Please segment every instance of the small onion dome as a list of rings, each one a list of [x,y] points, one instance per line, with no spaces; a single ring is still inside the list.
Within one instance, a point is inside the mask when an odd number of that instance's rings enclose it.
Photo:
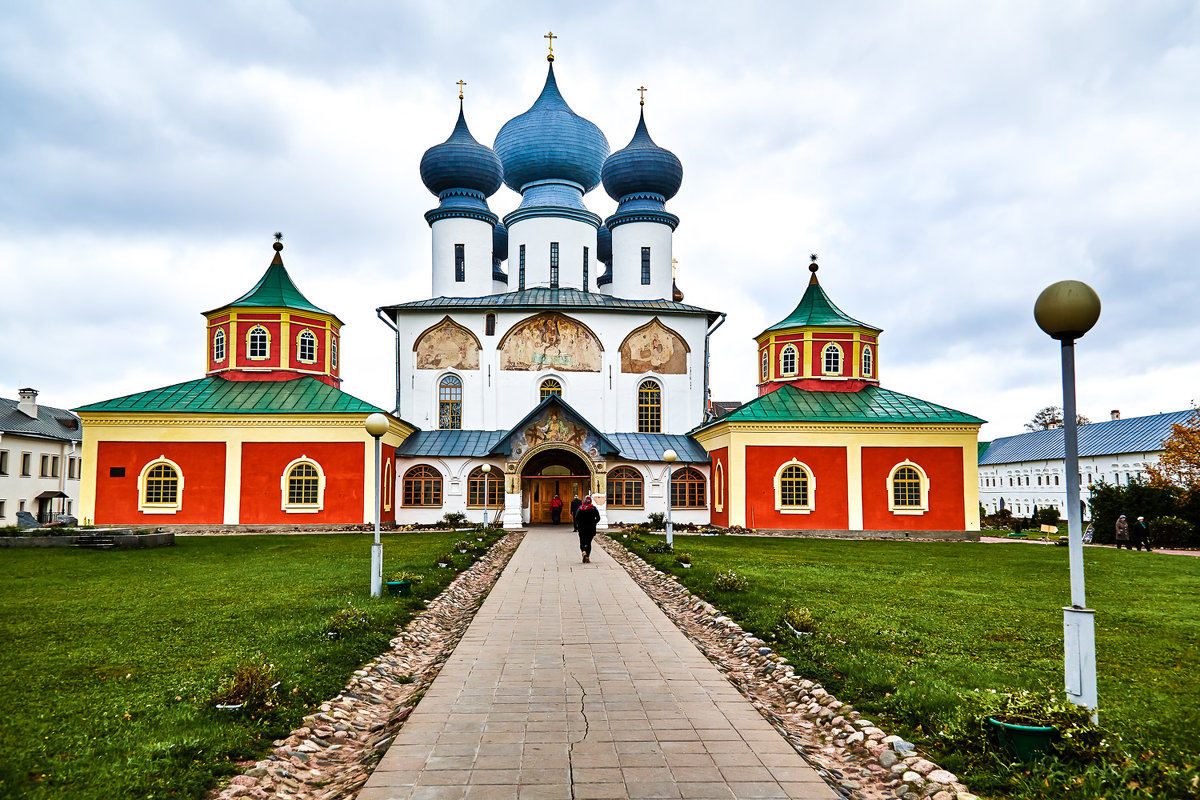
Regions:
[[[612,234],[610,229],[606,225],[602,225],[598,228],[597,235],[597,257],[599,261],[611,266],[612,258]]]
[[[497,223],[493,229],[493,258],[498,261],[505,261],[508,257],[508,232],[506,227],[501,223]]]
[[[492,149],[476,141],[468,129],[460,102],[460,111],[456,125],[450,137],[444,142],[428,149],[423,156],[420,165],[421,178],[428,189],[436,195],[451,189],[466,189],[480,192],[486,197],[495,193],[501,185],[503,174],[500,160]]]
[[[497,134],[493,148],[503,164],[504,182],[516,192],[534,181],[565,180],[580,185],[585,193],[596,187],[600,181],[600,171],[609,152],[609,145],[604,135],[596,125],[574,113],[559,92],[551,64],[543,91],[529,110],[507,122]]]
[[[674,302],[683,302],[684,296],[673,279],[672,290],[672,298]]]
[[[633,137],[628,145],[610,156],[605,162],[602,169],[602,178],[605,190],[612,199],[620,201],[624,197],[637,193],[650,193],[657,194],[668,200],[676,194],[681,186],[683,170],[680,160],[670,151],[656,145],[647,132],[643,110]]]

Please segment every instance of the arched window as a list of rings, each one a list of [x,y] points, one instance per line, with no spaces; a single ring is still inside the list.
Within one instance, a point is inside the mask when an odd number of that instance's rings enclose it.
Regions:
[[[807,514],[815,509],[815,478],[811,470],[806,464],[794,459],[780,466],[776,472],[775,481],[776,510],[786,514]]]
[[[795,346],[789,344],[782,349],[780,359],[781,374],[787,376],[795,375],[797,371],[798,352]]]
[[[707,488],[705,476],[696,469],[689,467],[678,469],[671,477],[671,500],[672,508],[707,508]]]
[[[481,467],[476,467],[468,476],[468,493],[467,504],[469,508],[484,508],[486,495],[486,508],[494,510],[502,508],[504,501],[503,493],[504,476],[498,469],[493,468],[490,473],[484,473]]]
[[[871,377],[873,370],[873,354],[871,346],[864,346],[862,353],[862,377]]]
[[[316,338],[312,331],[308,329],[304,329],[299,333],[297,341],[297,357],[299,361],[307,363],[314,363],[316,359]]]
[[[557,379],[551,378],[547,378],[540,384],[540,395],[539,400],[543,400],[552,395],[562,397],[563,391],[561,383]]]
[[[644,483],[641,474],[635,469],[627,466],[617,468],[609,472],[607,479],[607,505],[611,508],[643,508],[643,489]]]
[[[392,505],[393,487],[392,472],[392,463],[390,458],[385,462],[384,469],[382,491],[382,506],[383,510],[391,511]]]
[[[714,502],[715,510],[719,512],[723,511],[724,489],[724,472],[722,463],[719,460],[716,464],[714,474]]]
[[[266,328],[256,325],[249,330],[247,334],[247,355],[248,359],[263,360],[267,359],[269,354],[270,336]]]
[[[175,514],[182,508],[183,482],[182,472],[178,464],[168,459],[164,455],[144,466],[139,476],[139,510],[146,514]]]
[[[403,482],[403,502],[404,506],[427,507],[440,507],[442,503],[442,476],[430,466],[420,465],[409,470],[405,475]]]
[[[769,374],[769,354],[767,349],[764,349],[761,354],[761,381],[767,381]]]
[[[288,513],[316,513],[322,510],[325,485],[325,476],[319,464],[303,455],[285,466],[281,481],[282,497],[282,510]]]
[[[895,466],[890,473],[888,480],[889,510],[896,514],[924,514],[928,509],[928,494],[929,486],[928,479],[921,467],[910,461],[906,461]]]
[[[485,335],[490,336],[495,335],[496,319],[496,315],[493,313],[488,313],[485,317]]]
[[[454,375],[447,375],[439,382],[439,429],[462,429],[462,396],[463,392],[461,379]]]
[[[661,385],[655,380],[646,380],[641,383],[638,390],[638,399],[637,420],[639,433],[657,433],[661,432],[662,409],[661,404]]]
[[[337,338],[331,338],[330,342],[331,360],[332,369],[337,369],[338,365],[338,342]]]
[[[221,363],[225,361],[226,353],[226,336],[223,329],[217,329],[214,334],[213,339],[213,363]]]
[[[827,375],[840,375],[842,370],[842,351],[838,345],[830,343],[823,350],[823,373]]]

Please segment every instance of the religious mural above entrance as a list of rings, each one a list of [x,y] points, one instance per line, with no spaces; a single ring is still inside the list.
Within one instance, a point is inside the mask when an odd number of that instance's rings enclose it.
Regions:
[[[530,449],[547,442],[560,442],[571,446],[585,453],[594,460],[600,458],[600,441],[598,436],[586,426],[578,422],[567,419],[561,409],[552,407],[541,418],[533,421],[521,431],[521,435],[513,438],[510,453],[510,460],[516,461],[522,458]]]
[[[562,371],[597,372],[601,370],[603,348],[595,334],[583,324],[560,313],[548,312],[531,317],[516,324],[504,337],[500,344],[500,370],[534,371],[554,369]]]
[[[479,370],[479,357],[480,345],[476,337],[467,329],[453,322],[449,317],[445,317],[441,322],[427,330],[419,336],[414,346],[416,369],[440,369],[451,368],[465,370]]]
[[[621,368],[622,373],[639,373],[652,372],[663,374],[686,374],[688,346],[682,337],[655,318],[649,323],[635,330],[625,339],[620,348]]]

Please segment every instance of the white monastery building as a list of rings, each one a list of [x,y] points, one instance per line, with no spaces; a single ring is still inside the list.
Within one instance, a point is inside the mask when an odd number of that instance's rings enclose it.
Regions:
[[[17,512],[28,512],[42,523],[53,522],[56,515],[74,513],[79,494],[81,463],[79,447],[81,434],[79,418],[69,411],[37,404],[38,392],[30,387],[19,390],[19,401],[0,397],[0,526],[15,525]]]

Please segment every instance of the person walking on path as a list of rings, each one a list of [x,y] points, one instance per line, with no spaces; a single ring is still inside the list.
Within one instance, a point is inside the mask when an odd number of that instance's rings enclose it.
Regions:
[[[1144,544],[1146,552],[1151,552],[1148,533],[1148,527],[1145,522],[1144,517],[1139,516],[1133,526],[1131,537],[1132,541],[1133,549],[1141,550]]]
[[[578,494],[576,492],[570,506],[570,510],[573,526],[573,530],[577,531],[578,530],[575,518],[578,511],[582,504]]]
[[[590,563],[590,556],[592,548],[592,541],[596,533],[596,529],[600,519],[599,511],[592,503],[591,495],[586,495],[575,517],[575,523],[578,534],[582,557],[582,563]]]
[[[551,510],[552,522],[557,525],[561,523],[561,516],[563,505],[559,495],[555,494],[552,499],[551,504]]]
[[[1125,515],[1120,515],[1116,523],[1116,531],[1115,535],[1117,550],[1123,546],[1131,550],[1128,524]]]

